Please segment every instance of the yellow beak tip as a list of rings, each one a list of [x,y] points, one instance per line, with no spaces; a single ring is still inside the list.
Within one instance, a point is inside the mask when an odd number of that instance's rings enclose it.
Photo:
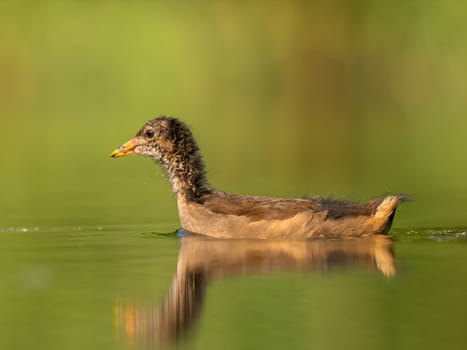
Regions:
[[[113,151],[112,152],[110,156],[113,158],[116,158],[121,156],[123,155],[123,151],[122,153],[119,149],[117,149]]]
[[[135,154],[135,147],[137,146],[137,142],[136,138],[134,138],[113,151],[111,154],[111,158],[116,158],[125,156],[133,154]]]

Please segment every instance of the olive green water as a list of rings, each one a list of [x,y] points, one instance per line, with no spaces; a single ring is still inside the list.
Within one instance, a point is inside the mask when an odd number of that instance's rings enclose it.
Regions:
[[[55,1],[27,2],[6,0],[0,7],[0,349],[117,349],[179,346],[188,349],[310,349],[364,349],[465,348],[466,298],[467,163],[466,152],[467,6],[461,2],[307,1],[268,2],[206,1],[198,3],[131,1]],[[110,151],[133,136],[145,121],[161,113],[180,117],[192,126],[207,163],[209,179],[214,187],[233,193],[295,197],[315,194],[364,200],[388,192],[407,193],[414,199],[399,208],[392,233],[393,241],[329,242],[248,244],[195,241],[176,236],[179,227],[176,204],[163,173],[148,160],[135,157],[109,159]]]
[[[170,328],[170,321],[156,321],[158,312],[163,309],[177,269],[180,239],[173,234],[165,235],[154,233],[155,226],[119,226],[22,229],[2,233],[0,265],[1,283],[1,348],[6,349],[122,349],[172,347],[175,343],[186,349],[215,349],[221,346],[226,349],[283,348],[285,343],[291,349],[323,348],[330,349],[411,349],[416,348],[435,349],[446,346],[452,349],[463,349],[467,340],[464,324],[467,316],[465,277],[467,270],[465,231],[416,231],[396,230],[394,246],[396,272],[387,277],[362,255],[355,258],[341,259],[346,250],[328,254],[321,260],[315,257],[323,252],[323,247],[313,252],[315,261],[309,266],[295,263],[286,267],[280,264],[280,255],[274,252],[275,257],[263,262],[258,247],[253,253],[262,266],[249,273],[248,264],[242,261],[242,272],[222,273],[223,277],[200,285],[190,281],[190,288],[199,288],[204,296],[192,321],[186,327],[181,326],[191,309],[188,304],[197,302],[196,297],[186,296],[183,308],[171,307],[169,319],[183,313],[176,330]],[[242,248],[230,243],[227,254],[214,263],[219,266]],[[189,259],[210,259],[212,254],[198,255]]]

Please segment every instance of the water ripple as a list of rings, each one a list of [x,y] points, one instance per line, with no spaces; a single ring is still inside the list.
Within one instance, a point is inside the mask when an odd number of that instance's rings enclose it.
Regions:
[[[403,240],[426,240],[438,242],[444,242],[467,241],[467,228],[422,228],[420,229],[411,229],[407,230],[397,229],[392,232],[395,238]]]

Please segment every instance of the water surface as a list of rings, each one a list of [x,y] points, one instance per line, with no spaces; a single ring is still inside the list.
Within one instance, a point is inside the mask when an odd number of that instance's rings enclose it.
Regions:
[[[440,348],[462,349],[467,342],[464,325],[467,317],[467,291],[465,277],[467,272],[466,231],[462,229],[394,229],[392,240],[384,237],[343,240],[320,240],[308,242],[223,241],[187,236],[182,238],[175,233],[158,233],[158,225],[120,226],[59,227],[53,228],[30,227],[2,228],[0,234],[0,310],[0,347],[6,349],[101,349],[105,348],[122,349],[172,347],[195,349],[283,348],[284,344],[293,349],[326,348],[386,349]]]

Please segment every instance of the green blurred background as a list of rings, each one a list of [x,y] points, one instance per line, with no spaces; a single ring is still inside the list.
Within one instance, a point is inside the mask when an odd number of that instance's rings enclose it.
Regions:
[[[0,226],[50,226],[167,223],[168,229],[177,227],[176,204],[161,170],[137,157],[114,160],[108,156],[113,149],[134,135],[145,121],[161,114],[179,117],[192,126],[204,154],[211,182],[218,189],[236,193],[293,197],[316,194],[365,199],[390,191],[409,193],[415,201],[401,209],[395,225],[401,227],[449,227],[466,225],[467,174],[466,149],[467,4],[460,1],[194,1],[6,1],[0,3],[0,194]]]

